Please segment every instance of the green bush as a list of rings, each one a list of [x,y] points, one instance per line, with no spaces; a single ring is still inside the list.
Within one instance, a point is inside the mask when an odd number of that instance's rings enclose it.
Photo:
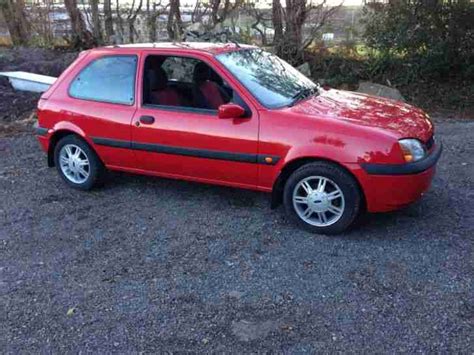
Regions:
[[[429,75],[422,74],[427,70],[423,66],[423,62],[409,61],[403,58],[382,55],[370,56],[347,57],[340,52],[322,55],[306,54],[309,59],[313,79],[324,83],[332,87],[351,90],[356,90],[360,81],[370,81],[397,88],[408,101],[430,111],[435,111],[439,109],[449,109],[463,113],[468,116],[472,115],[474,108],[474,84],[472,78],[473,66],[468,66],[464,71],[464,75],[452,75],[440,80],[434,79],[435,73],[431,72],[432,68],[429,69]],[[445,64],[441,64],[444,69]],[[468,75],[468,70],[472,71]]]
[[[457,111],[472,112],[474,108],[474,3],[463,1],[454,2],[444,1],[439,3],[434,0],[392,0],[385,4],[376,3],[365,7],[364,22],[363,44],[344,43],[329,49],[320,44],[304,55],[310,63],[313,78],[333,87],[356,90],[360,81],[370,81],[398,88],[409,102],[428,109],[452,109]]]
[[[405,77],[401,80],[407,83],[421,78],[439,80],[456,75],[463,76],[467,75],[472,79],[474,56],[474,4],[467,0],[452,1],[420,0],[398,0],[383,4],[376,3],[366,7],[363,21],[365,28],[363,36],[367,46],[373,50],[372,60],[376,66],[386,66],[391,67],[393,63],[401,62],[405,63]]]

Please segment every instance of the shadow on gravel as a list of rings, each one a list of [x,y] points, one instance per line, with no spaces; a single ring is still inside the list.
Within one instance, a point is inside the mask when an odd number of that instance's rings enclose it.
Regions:
[[[207,198],[218,199],[223,204],[239,208],[251,207],[255,206],[257,202],[268,203],[268,208],[270,208],[270,194],[255,191],[231,188],[230,187],[210,185],[199,183],[156,177],[152,177],[141,175],[134,175],[125,173],[113,172],[109,172],[106,183],[100,188],[106,190],[119,188],[119,189],[131,187],[139,188],[143,187],[152,188],[159,193],[161,189],[172,189],[181,197],[187,200]]]
[[[274,218],[278,218],[282,224],[294,229],[303,234],[310,236],[317,236],[299,229],[286,219],[283,204],[274,210],[270,210],[270,194],[248,190],[237,189],[229,187],[210,185],[200,183],[153,177],[116,172],[109,172],[106,183],[99,189],[108,193],[116,189],[135,188],[140,189],[145,188],[156,195],[171,190],[183,201],[210,199],[219,204],[237,208],[247,208],[251,211],[257,205],[268,209],[268,213],[274,214]],[[426,196],[420,200],[400,210],[384,213],[363,213],[351,229],[340,235],[331,236],[331,238],[360,240],[381,239],[400,239],[401,236],[383,233],[393,227],[410,228],[418,218],[423,218],[423,212],[419,210],[425,203]],[[255,208],[254,213],[261,213],[261,210]]]

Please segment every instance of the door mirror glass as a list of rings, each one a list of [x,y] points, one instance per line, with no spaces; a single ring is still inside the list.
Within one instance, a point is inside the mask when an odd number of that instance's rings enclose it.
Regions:
[[[245,114],[245,109],[239,105],[231,103],[227,104],[219,105],[218,110],[218,117],[222,119],[239,118],[243,117]]]

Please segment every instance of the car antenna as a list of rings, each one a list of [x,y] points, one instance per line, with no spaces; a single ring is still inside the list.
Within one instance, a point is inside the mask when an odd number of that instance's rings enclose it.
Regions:
[[[186,47],[190,48],[189,47],[191,46],[189,44],[182,41],[174,41],[173,44],[177,46]]]
[[[233,43],[237,48],[241,48],[240,44],[235,40],[231,39],[228,40]]]

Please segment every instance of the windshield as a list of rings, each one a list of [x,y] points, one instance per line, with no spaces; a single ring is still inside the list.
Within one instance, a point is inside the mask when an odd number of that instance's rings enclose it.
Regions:
[[[246,87],[261,104],[268,108],[277,108],[293,104],[296,96],[303,90],[315,90],[316,84],[302,74],[296,69],[286,62],[278,57],[260,49],[253,49],[224,53],[216,56],[216,58]]]

